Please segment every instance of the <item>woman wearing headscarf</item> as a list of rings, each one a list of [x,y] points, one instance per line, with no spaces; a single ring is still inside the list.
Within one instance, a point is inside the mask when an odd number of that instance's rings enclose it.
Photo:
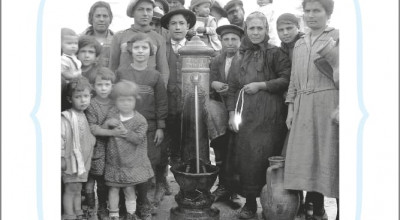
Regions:
[[[284,185],[286,189],[307,191],[306,204],[313,203],[314,213],[319,219],[327,219],[324,207],[324,196],[338,198],[339,194],[339,138],[337,132],[330,132],[337,129],[337,124],[332,123],[331,114],[338,106],[339,92],[334,82],[332,71],[326,71],[320,68],[321,56],[318,52],[331,40],[338,40],[339,31],[326,25],[333,11],[334,2],[330,0],[303,0],[304,20],[310,31],[296,42],[294,50],[290,83],[286,100],[288,107],[287,125],[290,130],[286,156],[284,179]]]
[[[259,197],[262,188],[265,184],[269,157],[279,155],[281,151],[287,130],[285,123],[286,114],[283,93],[288,89],[290,73],[290,63],[288,57],[278,48],[268,43],[268,24],[265,15],[260,12],[254,12],[248,16],[245,22],[246,35],[242,42],[241,49],[241,61],[233,63],[228,81],[229,85],[227,107],[230,115],[229,126],[234,132],[227,158],[227,186],[230,190],[239,194],[246,198],[246,202],[239,214],[239,218],[244,219],[252,218],[256,215],[257,209],[256,197]],[[244,105],[239,126],[235,121],[235,107],[238,100],[238,106]]]

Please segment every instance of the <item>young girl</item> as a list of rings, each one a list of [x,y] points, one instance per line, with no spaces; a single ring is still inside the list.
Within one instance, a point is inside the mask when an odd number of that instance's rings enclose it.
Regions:
[[[211,0],[192,0],[191,2],[190,9],[195,13],[197,21],[192,31],[190,31],[192,36],[196,35],[200,37],[207,45],[211,47],[217,52],[221,50],[222,46],[217,34],[216,33],[217,24],[216,19],[212,16],[210,16],[210,10],[212,2]]]
[[[119,200],[119,192],[121,188],[125,195],[125,203],[127,211],[127,219],[138,219],[135,213],[136,209],[136,198],[135,185],[146,182],[154,175],[150,162],[147,156],[147,139],[146,134],[148,125],[145,118],[140,113],[135,110],[137,99],[139,95],[139,88],[134,82],[124,81],[116,84],[112,90],[111,97],[115,103],[115,107],[110,110],[103,127],[120,131],[121,134],[108,138],[109,140],[106,151],[105,178],[106,185],[110,187],[108,196],[109,202],[109,216],[111,220],[119,220],[119,214],[118,206]]]
[[[89,79],[93,79],[95,79],[97,70],[100,66],[98,63],[99,61],[99,57],[101,53],[102,49],[102,47],[98,41],[92,36],[91,36],[84,35],[79,38],[78,45],[78,53],[77,58],[81,61],[82,65],[81,69],[82,73],[82,75],[88,78],[90,83],[93,84],[95,83]]]
[[[71,80],[80,76],[81,74],[81,62],[77,59],[76,54],[78,50],[78,36],[72,29],[66,28],[62,28],[61,31],[61,71],[62,79],[67,83]]]
[[[97,186],[98,208],[97,213],[98,219],[102,219],[107,216],[107,204],[108,190],[104,182],[105,153],[108,137],[122,135],[121,131],[114,129],[113,130],[100,127],[105,123],[107,114],[113,105],[111,99],[109,98],[115,79],[115,75],[112,71],[105,67],[100,67],[93,75],[89,75],[89,81],[94,83],[95,97],[90,102],[90,104],[85,113],[91,130],[92,134],[96,136],[96,143],[93,154],[91,167],[88,180],[85,187],[86,193],[85,197],[89,208],[89,216],[92,216],[95,208],[95,200],[94,185],[97,181]],[[89,51],[93,48],[85,46],[81,48],[84,51]]]
[[[134,82],[139,85],[139,93],[141,98],[137,105],[137,111],[143,115],[146,118],[148,125],[147,137],[148,141],[148,156],[151,162],[155,174],[156,184],[156,191],[154,199],[155,205],[157,206],[164,196],[165,190],[164,184],[167,184],[164,172],[168,164],[168,159],[164,145],[159,146],[164,137],[165,120],[168,112],[167,99],[167,93],[162,79],[160,73],[156,70],[150,70],[147,65],[149,57],[153,53],[152,50],[153,46],[149,37],[145,34],[139,33],[129,40],[127,48],[133,59],[131,65],[126,68],[117,69],[117,76],[118,80],[126,80]],[[140,203],[144,205],[148,203],[147,198],[147,189],[144,185],[146,184],[142,184],[139,187],[140,198],[139,199]]]
[[[61,144],[62,151],[61,155],[62,167],[62,177],[64,185],[63,202],[63,219],[82,219],[83,213],[81,206],[81,197],[82,183],[86,182],[88,178],[88,173],[90,169],[93,150],[95,139],[90,130],[89,125],[85,116],[84,111],[89,105],[91,97],[91,86],[85,77],[79,77],[71,81],[66,87],[67,97],[72,106],[72,108],[62,112],[61,125]]]

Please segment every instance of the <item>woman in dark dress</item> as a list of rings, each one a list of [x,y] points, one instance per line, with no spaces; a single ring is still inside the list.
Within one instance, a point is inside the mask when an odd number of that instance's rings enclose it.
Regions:
[[[259,197],[262,188],[267,180],[265,174],[268,167],[268,157],[280,155],[287,130],[285,123],[286,114],[283,94],[287,89],[289,84],[290,70],[289,58],[278,48],[268,43],[268,25],[266,17],[261,12],[254,12],[246,18],[246,37],[242,40],[241,51],[241,61],[234,63],[230,73],[227,105],[230,114],[229,125],[235,134],[231,141],[227,164],[227,176],[228,188],[246,198],[246,203],[239,214],[239,218],[246,219],[254,217],[257,211],[256,197]],[[235,124],[234,110],[241,89],[244,95],[242,121],[239,125]],[[242,106],[240,100],[238,106]]]

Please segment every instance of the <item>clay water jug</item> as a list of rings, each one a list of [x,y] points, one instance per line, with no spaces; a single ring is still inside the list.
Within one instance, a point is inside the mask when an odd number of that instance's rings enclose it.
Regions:
[[[263,188],[260,197],[263,210],[263,217],[267,220],[293,220],[295,219],[300,202],[298,191],[288,190],[284,189],[283,183],[284,173],[284,163],[285,159],[281,156],[275,156],[269,158],[270,166],[267,170],[266,177],[267,183]]]

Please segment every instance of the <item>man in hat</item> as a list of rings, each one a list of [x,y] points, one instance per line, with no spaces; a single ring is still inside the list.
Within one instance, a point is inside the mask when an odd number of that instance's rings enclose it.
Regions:
[[[212,112],[226,113],[226,120],[228,119],[228,113],[225,105],[227,98],[229,72],[232,63],[239,62],[240,57],[238,48],[239,49],[241,41],[241,37],[245,34],[242,28],[235,25],[224,25],[217,28],[216,31],[220,37],[222,45],[222,53],[214,58],[212,60],[210,66],[210,103],[214,100],[218,102],[223,102],[218,105],[209,105],[215,107],[222,106],[223,111],[211,109],[211,118],[215,115]],[[225,201],[234,208],[238,208],[241,206],[231,201],[236,197],[236,196],[227,190],[225,186],[226,179],[226,175],[224,167],[228,148],[228,142],[232,132],[227,128],[225,134],[216,138],[211,141],[210,146],[214,149],[216,164],[220,168],[219,177],[219,181],[218,188],[213,193],[215,196],[215,200]],[[227,125],[227,120],[223,124],[223,125]],[[220,116],[216,115],[219,118],[225,118]]]
[[[180,118],[182,110],[180,105],[181,101],[182,82],[181,81],[181,71],[182,61],[179,55],[178,50],[188,42],[185,37],[189,29],[195,25],[196,21],[196,16],[190,10],[182,9],[177,9],[169,12],[161,18],[161,26],[169,31],[169,35],[166,42],[167,46],[166,50],[166,54],[169,66],[170,76],[167,87],[168,101],[168,116],[166,122],[166,129],[165,142],[168,143],[168,147],[170,152],[170,162],[172,166],[180,161],[180,138],[181,130],[180,125],[181,120]]]
[[[244,16],[245,12],[243,6],[243,2],[240,0],[230,0],[224,7],[224,9],[227,13],[230,24],[233,24],[238,26],[244,29]]]
[[[165,84],[168,82],[169,70],[167,60],[165,54],[165,40],[160,35],[153,31],[150,25],[153,15],[153,10],[156,5],[154,0],[130,0],[127,9],[127,16],[134,19],[134,24],[129,28],[116,34],[113,39],[111,46],[111,54],[109,68],[115,72],[118,68],[129,66],[132,60],[131,56],[127,51],[127,42],[137,33],[146,33],[152,41],[154,48],[154,55],[150,56],[148,64],[148,68],[157,70],[160,72]]]
[[[113,18],[113,15],[109,3],[102,1],[96,1],[91,7],[89,12],[88,21],[91,26],[84,30],[83,35],[87,35],[94,36],[98,42],[102,45],[102,51],[99,57],[99,62],[101,66],[108,67],[109,63],[110,55],[110,47],[114,34],[109,28]]]
[[[184,4],[185,4],[185,0],[167,0],[170,8],[170,11],[181,9],[185,9]]]

